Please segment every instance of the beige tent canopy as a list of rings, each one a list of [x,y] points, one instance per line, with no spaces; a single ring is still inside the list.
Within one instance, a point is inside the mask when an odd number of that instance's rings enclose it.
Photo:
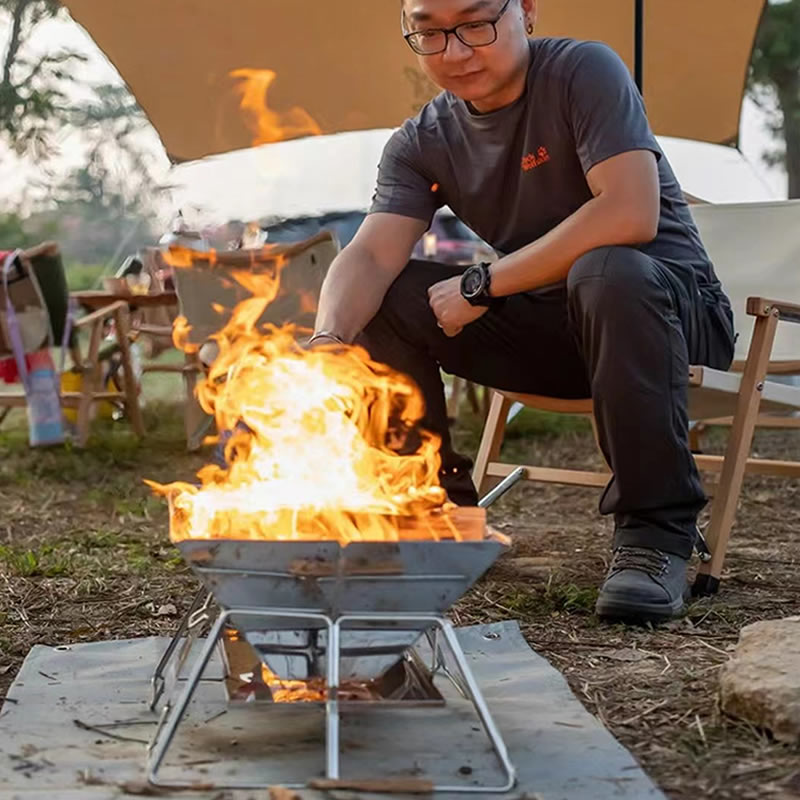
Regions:
[[[400,35],[397,0],[235,0],[62,0],[75,20],[82,25],[114,64],[150,118],[173,161],[183,161],[251,146],[255,137],[253,116],[240,112],[239,78],[230,77],[233,71],[247,69],[270,70],[276,74],[267,94],[270,108],[285,113],[283,139],[309,135],[308,114],[324,133],[396,127],[435,92]],[[644,0],[644,92],[654,129],[658,134],[719,143],[736,143],[742,97],[753,41],[765,0]],[[603,40],[615,48],[631,67],[634,55],[634,0],[539,0],[538,34]]]

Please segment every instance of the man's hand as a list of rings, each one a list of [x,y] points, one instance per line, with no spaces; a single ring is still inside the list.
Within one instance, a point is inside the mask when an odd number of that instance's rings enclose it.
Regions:
[[[488,309],[483,306],[472,306],[460,293],[461,276],[456,276],[432,285],[428,291],[430,306],[436,316],[439,326],[447,336],[453,337],[459,334],[465,326],[481,317]]]

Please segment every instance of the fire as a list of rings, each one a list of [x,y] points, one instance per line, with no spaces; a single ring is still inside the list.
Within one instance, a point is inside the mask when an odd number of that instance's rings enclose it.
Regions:
[[[282,703],[303,702],[323,702],[327,696],[327,685],[325,680],[317,678],[307,681],[281,679],[266,666],[261,665],[261,679],[270,691],[274,702]]]
[[[282,703],[295,702],[318,702],[326,700],[326,683],[324,679],[314,678],[308,681],[281,679],[265,665],[243,639],[239,631],[233,628],[227,627],[222,632],[222,641],[229,678],[233,679],[234,685],[230,688],[234,696],[240,699],[247,699],[253,696],[258,697],[260,688],[264,687],[268,690],[273,701]],[[239,672],[243,667],[245,672]]]
[[[236,89],[240,96],[240,107],[252,118],[254,131],[253,146],[306,136],[321,135],[322,130],[315,120],[302,108],[294,107],[285,112],[278,112],[269,108],[267,100],[269,89],[277,76],[273,70],[243,69],[231,70],[230,77],[241,80]]]
[[[170,498],[173,540],[226,538],[247,539],[368,541],[439,537],[459,538],[455,526],[448,523],[446,496],[439,483],[439,438],[416,428],[424,410],[422,395],[410,379],[370,359],[363,347],[323,347],[308,351],[298,344],[299,331],[293,327],[260,326],[259,319],[278,291],[281,271],[286,264],[275,255],[275,270],[263,274],[234,269],[231,275],[254,295],[237,306],[227,324],[214,338],[220,353],[197,388],[201,407],[214,416],[224,441],[225,465],[210,464],[199,470],[200,487],[185,483],[151,486]],[[189,251],[174,249],[168,258],[179,269],[191,263]],[[181,318],[175,326],[175,344],[186,347],[187,321]],[[202,254],[213,265],[216,253]]]
[[[472,538],[472,532],[461,534],[448,513],[451,507],[439,482],[439,438],[418,428],[424,409],[423,398],[411,379],[371,360],[364,348],[328,346],[306,351],[298,342],[299,331],[293,326],[277,327],[258,323],[265,309],[277,296],[286,260],[269,245],[253,252],[253,265],[267,261],[275,266],[271,271],[238,269],[228,273],[253,296],[237,305],[225,327],[214,337],[219,352],[205,379],[198,383],[197,394],[201,407],[214,416],[224,447],[224,464],[205,465],[198,473],[200,486],[184,483],[148,484],[170,500],[172,540],[221,538],[289,540],[382,541],[415,538]],[[276,74],[268,70],[236,69],[230,76],[240,79],[241,107],[253,116],[256,126],[254,145],[322,132],[314,120],[300,107],[281,114],[268,108],[266,96]],[[191,268],[197,257],[213,268],[218,254],[171,248],[167,260],[176,268]],[[197,351],[188,341],[189,323],[181,317],[174,326],[174,341],[180,349]],[[313,308],[313,298],[300,298],[303,309]]]

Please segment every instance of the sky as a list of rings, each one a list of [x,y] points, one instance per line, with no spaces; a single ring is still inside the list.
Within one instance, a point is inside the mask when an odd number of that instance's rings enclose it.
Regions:
[[[171,168],[156,133],[150,128],[140,136],[141,147],[149,153],[155,175],[164,182],[176,187],[157,201],[161,224],[166,225],[179,207],[188,219],[201,223],[235,218],[250,219],[268,216],[288,216],[367,207],[371,196],[381,148],[392,131],[372,131],[292,141],[204,160],[198,163]],[[761,154],[774,147],[763,112],[750,100],[744,100],[741,124],[740,151],[708,144],[658,137],[685,190],[712,202],[743,202],[786,198],[787,181],[783,169],[766,167]],[[88,83],[121,82],[118,74],[83,29],[68,19],[51,21],[41,26],[33,45],[38,53],[66,46],[86,53],[89,60],[79,68],[77,93],[86,92]],[[0,209],[23,205],[33,182],[42,177],[42,165],[17,159],[6,153],[0,159]],[[79,136],[67,133],[59,141],[61,156],[49,166],[57,174],[82,163],[83,150]],[[0,30],[0,42],[5,42],[5,32]]]

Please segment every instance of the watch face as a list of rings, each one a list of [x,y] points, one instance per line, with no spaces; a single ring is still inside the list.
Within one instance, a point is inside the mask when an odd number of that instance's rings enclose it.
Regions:
[[[481,292],[483,284],[483,276],[480,269],[471,269],[464,275],[464,293],[468,296],[472,297]]]

